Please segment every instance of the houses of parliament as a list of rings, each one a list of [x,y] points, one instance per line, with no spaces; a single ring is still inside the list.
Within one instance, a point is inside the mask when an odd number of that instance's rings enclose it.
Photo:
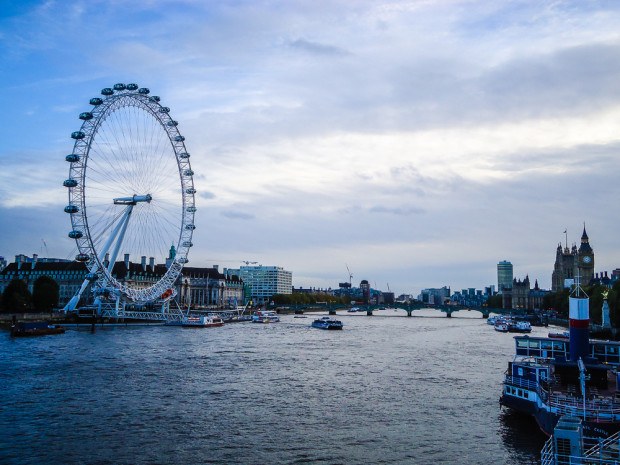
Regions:
[[[594,266],[595,262],[593,250],[589,243],[589,239],[584,224],[584,227],[579,248],[574,243],[569,250],[567,241],[563,249],[561,242],[557,248],[554,269],[552,276],[552,292],[561,292],[565,287],[566,280],[575,280],[579,279],[579,283],[584,284],[588,284],[594,277]]]

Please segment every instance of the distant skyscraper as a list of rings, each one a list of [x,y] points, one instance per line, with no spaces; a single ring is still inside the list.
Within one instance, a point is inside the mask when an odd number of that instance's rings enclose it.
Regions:
[[[513,281],[513,266],[511,262],[507,261],[502,261],[497,264],[498,288],[498,292],[502,293],[503,289],[511,289]]]

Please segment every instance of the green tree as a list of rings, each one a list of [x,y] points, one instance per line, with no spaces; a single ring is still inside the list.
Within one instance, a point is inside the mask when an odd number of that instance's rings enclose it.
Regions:
[[[43,312],[51,311],[58,305],[59,297],[59,285],[54,279],[45,275],[39,277],[35,282],[33,288],[32,299],[33,305],[36,311]]]
[[[501,309],[502,307],[502,296],[501,294],[497,294],[488,298],[486,303],[488,308]]]
[[[31,309],[32,297],[25,282],[19,278],[15,278],[9,282],[2,295],[3,311],[7,313],[18,313],[29,312]]]

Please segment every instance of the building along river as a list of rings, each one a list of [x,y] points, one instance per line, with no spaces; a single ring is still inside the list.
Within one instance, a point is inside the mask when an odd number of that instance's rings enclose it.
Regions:
[[[159,326],[99,326],[93,335],[87,327],[71,328],[63,335],[10,339],[8,332],[0,332],[0,383],[3,393],[0,408],[0,464],[317,464],[536,464],[545,438],[531,418],[500,410],[498,402],[504,371],[515,350],[512,335],[495,332],[477,312],[460,311],[448,319],[441,312],[425,311],[408,318],[404,312],[387,309],[369,317],[363,314],[341,314],[344,331],[323,331],[309,327],[313,317],[299,318],[285,314],[279,323],[262,324],[244,323],[228,324],[221,328],[193,329]],[[548,328],[534,328],[532,334],[547,334]]]

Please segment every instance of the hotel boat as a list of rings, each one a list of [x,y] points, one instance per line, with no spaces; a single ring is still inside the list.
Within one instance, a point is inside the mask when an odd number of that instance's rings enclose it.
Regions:
[[[589,299],[578,286],[569,300],[569,339],[554,337],[531,337],[527,335],[514,336],[516,352],[513,362],[509,362],[503,384],[503,391],[499,401],[501,405],[533,416],[540,427],[547,435],[551,435],[560,417],[565,415],[581,418],[585,436],[603,438],[620,430],[620,376],[617,371],[620,366],[620,342],[589,340]]]

